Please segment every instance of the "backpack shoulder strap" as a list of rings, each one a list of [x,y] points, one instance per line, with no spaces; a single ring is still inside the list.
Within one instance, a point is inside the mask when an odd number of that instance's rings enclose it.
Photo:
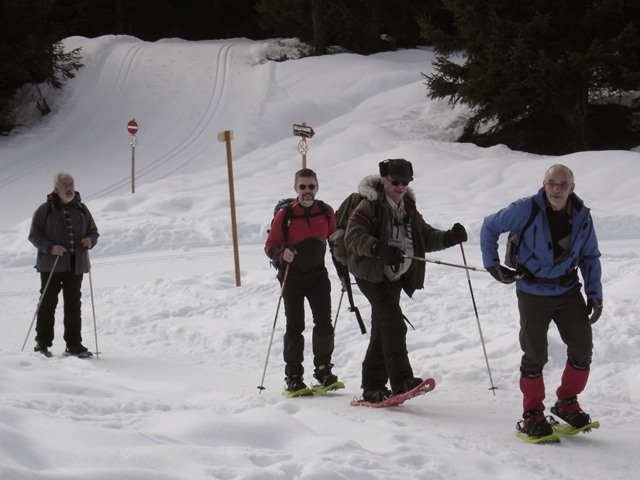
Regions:
[[[532,224],[540,209],[534,198],[532,198],[531,203],[532,205],[530,215],[524,227],[520,230],[517,245],[519,249],[524,237],[524,234]]]
[[[321,200],[316,200],[317,203],[320,210],[327,218],[328,219],[330,219],[331,215],[333,212],[333,210],[328,204]]]
[[[292,220],[293,214],[293,208],[296,202],[292,201],[285,204],[281,209],[284,210],[284,214],[282,223],[283,237],[286,243],[288,239],[288,233],[290,225]]]

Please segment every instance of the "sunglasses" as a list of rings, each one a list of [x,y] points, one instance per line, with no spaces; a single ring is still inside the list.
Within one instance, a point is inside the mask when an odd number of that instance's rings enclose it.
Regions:
[[[316,185],[314,184],[307,184],[309,185],[304,184],[300,184],[297,186],[300,190],[304,190],[308,188],[308,189],[312,191],[316,189]]]
[[[391,180],[393,179],[388,178],[388,180],[391,184],[393,186],[398,186],[401,184],[406,187],[409,183],[409,181]]]

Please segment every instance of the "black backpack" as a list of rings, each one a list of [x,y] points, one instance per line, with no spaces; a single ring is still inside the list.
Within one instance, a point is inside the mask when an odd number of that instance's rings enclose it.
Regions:
[[[346,267],[347,263],[347,254],[344,242],[344,237],[349,220],[353,212],[358,205],[365,197],[358,193],[354,192],[344,199],[336,212],[336,230],[330,239],[332,246],[332,254],[335,261]]]
[[[336,231],[330,236],[330,245],[333,262],[339,277],[347,294],[350,306],[349,311],[355,313],[362,334],[366,334],[366,328],[357,307],[355,306],[351,287],[351,279],[347,264],[347,253],[344,241],[344,237],[348,223],[355,209],[365,197],[358,192],[354,192],[347,196],[340,205],[336,212]]]
[[[522,268],[517,262],[517,255],[526,231],[532,224],[540,209],[536,202],[532,199],[531,201],[532,205],[530,215],[524,227],[520,230],[519,235],[513,231],[509,233],[506,246],[505,261],[505,265],[519,272]]]

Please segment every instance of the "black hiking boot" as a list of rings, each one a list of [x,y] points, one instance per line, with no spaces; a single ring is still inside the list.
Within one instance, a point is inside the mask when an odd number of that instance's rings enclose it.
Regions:
[[[538,438],[548,436],[553,434],[553,428],[545,416],[542,411],[530,411],[524,412],[523,419],[517,425],[518,430],[532,437],[536,437]]]
[[[390,398],[394,394],[387,387],[381,387],[383,388],[364,389],[363,391],[362,400],[367,402],[374,403],[379,403],[384,401]]]
[[[591,419],[589,415],[582,411],[576,397],[564,400],[558,399],[555,405],[551,408],[551,412],[570,425],[576,428],[581,428],[591,423]]]
[[[322,387],[331,385],[332,384],[338,382],[338,377],[332,373],[333,364],[329,364],[323,365],[317,367],[314,372],[314,376]]]
[[[39,343],[38,342],[34,348],[34,351],[43,355],[47,357],[52,357],[52,353],[48,350],[48,347]]]
[[[289,377],[285,377],[285,390],[289,392],[295,392],[309,388],[304,382],[302,376],[296,375]]]
[[[84,358],[91,357],[92,353],[85,347],[81,344],[73,346],[68,346],[65,350],[65,356],[75,356],[80,358]]]
[[[414,389],[415,388],[420,385],[423,381],[422,379],[417,377],[413,377],[408,379],[401,383],[400,387],[398,389],[395,393],[395,394],[399,394],[407,392]]]

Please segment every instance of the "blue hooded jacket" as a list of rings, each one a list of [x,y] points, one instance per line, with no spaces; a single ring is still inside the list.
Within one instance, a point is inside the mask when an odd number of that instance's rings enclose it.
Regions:
[[[535,196],[517,200],[494,214],[486,217],[482,225],[480,239],[484,268],[500,265],[500,259],[498,251],[498,240],[502,233],[513,231],[520,235],[520,231],[524,228],[531,214],[532,201],[538,205],[539,210],[532,222],[525,232],[516,258],[518,265],[523,267],[536,278],[551,279],[562,277],[579,268],[583,279],[585,293],[588,299],[595,298],[603,300],[601,277],[600,253],[591,215],[589,210],[578,196],[572,193],[568,200],[571,204],[572,219],[571,246],[567,254],[554,260],[553,242],[546,212],[546,203],[543,187]],[[576,281],[568,285],[533,281],[522,278],[516,281],[516,288],[528,294],[551,296],[561,295],[576,287],[578,280],[576,275]]]

